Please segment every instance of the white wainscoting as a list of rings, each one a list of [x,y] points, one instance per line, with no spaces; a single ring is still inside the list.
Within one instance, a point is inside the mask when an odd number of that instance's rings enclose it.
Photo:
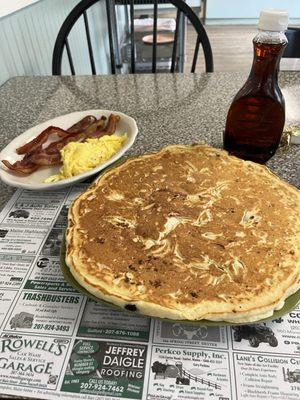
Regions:
[[[58,32],[63,22],[69,13],[80,0],[42,0],[15,13],[0,19],[0,85],[11,77],[23,75],[52,75],[52,53]],[[91,40],[94,52],[97,74],[104,74],[109,72],[109,67],[106,13],[104,0],[100,1],[88,10],[88,14],[91,36]],[[81,18],[71,32],[69,42],[75,67],[76,74],[91,74],[89,58],[83,19]],[[70,74],[70,70],[66,55],[64,53],[62,74]],[[124,11],[118,7],[118,18],[120,31],[124,23]]]

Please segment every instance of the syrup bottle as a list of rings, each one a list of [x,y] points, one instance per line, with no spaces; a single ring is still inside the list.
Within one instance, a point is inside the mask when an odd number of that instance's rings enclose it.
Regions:
[[[279,144],[283,130],[285,119],[285,105],[283,96],[278,84],[278,72],[280,60],[287,43],[287,39],[284,32],[287,28],[288,20],[288,11],[271,9],[262,11],[259,18],[258,33],[253,40],[254,50],[254,58],[250,74],[246,82],[234,98],[228,112],[224,135],[224,147],[229,153],[244,159],[264,163],[273,156]]]

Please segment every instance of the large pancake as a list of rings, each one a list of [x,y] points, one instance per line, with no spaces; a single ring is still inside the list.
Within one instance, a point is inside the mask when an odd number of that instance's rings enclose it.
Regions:
[[[95,296],[133,311],[149,315],[174,319],[186,319],[193,320],[206,319],[218,321],[245,322],[255,321],[272,315],[273,311],[282,307],[286,298],[300,288],[299,235],[300,196],[298,190],[282,181],[263,166],[230,156],[224,151],[203,145],[189,146],[170,146],[157,153],[131,159],[105,173],[85,192],[78,197],[70,208],[67,235],[67,249],[66,262],[76,280]]]

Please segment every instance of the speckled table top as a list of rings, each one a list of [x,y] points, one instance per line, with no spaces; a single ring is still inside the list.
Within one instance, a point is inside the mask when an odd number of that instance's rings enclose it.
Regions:
[[[137,141],[130,151],[131,154],[140,154],[158,149],[171,143],[184,143],[189,144],[202,141],[214,146],[222,147],[222,133],[228,108],[234,95],[243,83],[246,77],[238,73],[215,73],[211,74],[174,74],[105,76],[87,77],[19,77],[11,79],[0,88],[0,128],[1,148],[13,138],[33,126],[54,117],[75,111],[96,108],[122,111],[136,119],[139,129]],[[300,187],[299,161],[300,146],[292,145],[286,149],[278,151],[267,165],[283,179]],[[280,83],[286,99],[287,117],[300,124],[300,72],[285,72],[280,74]],[[2,208],[15,190],[0,183],[0,204]]]
[[[17,77],[9,80],[0,89],[0,129],[1,147],[5,146],[11,139],[33,126],[56,116],[80,110],[99,108],[122,111],[136,119],[139,129],[138,139],[129,153],[140,154],[155,150],[172,143],[184,143],[189,144],[202,141],[214,146],[222,147],[222,133],[228,108],[233,96],[244,82],[245,76],[238,73],[214,73],[210,74],[163,74],[74,77]],[[284,151],[279,151],[267,165],[279,176],[295,185],[300,185],[299,166],[300,146],[293,145]],[[294,118],[298,111],[300,124],[300,72],[283,72],[280,76],[280,83],[286,98],[287,115]],[[1,184],[0,204],[1,208],[15,190]]]
[[[139,154],[155,150],[172,143],[193,143],[199,141],[204,141],[214,146],[222,146],[222,135],[227,111],[233,96],[244,82],[246,76],[238,73],[215,73],[211,74],[183,74],[131,75],[83,77],[19,77],[11,79],[0,88],[0,129],[1,147],[3,147],[13,138],[31,127],[56,116],[76,111],[96,108],[122,111],[136,119],[139,129],[139,137],[129,153]],[[300,146],[293,145],[286,151],[279,151],[267,165],[281,177],[295,185],[300,185],[299,162]],[[298,111],[300,123],[300,72],[283,72],[280,76],[280,83],[286,98],[287,114],[294,118]],[[14,189],[1,184],[0,201],[1,208],[12,194]]]

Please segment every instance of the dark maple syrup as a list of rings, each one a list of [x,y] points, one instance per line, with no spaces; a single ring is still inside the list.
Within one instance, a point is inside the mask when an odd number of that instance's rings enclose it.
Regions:
[[[283,96],[278,84],[278,72],[280,60],[283,52],[287,44],[287,40],[283,32],[278,32],[278,39],[279,43],[267,43],[261,41],[276,41],[275,32],[268,32],[264,34],[259,34],[253,39],[254,51],[254,58],[250,74],[245,84],[235,96],[228,112],[224,135],[224,148],[232,154],[244,159],[264,163],[273,156],[279,145],[285,122],[285,104]]]

